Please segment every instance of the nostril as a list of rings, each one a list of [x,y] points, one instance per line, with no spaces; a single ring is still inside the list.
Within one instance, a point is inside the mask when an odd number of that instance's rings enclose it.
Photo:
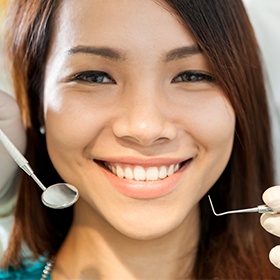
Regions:
[[[148,129],[128,129],[125,131],[123,130],[122,132],[114,130],[114,133],[116,137],[120,140],[125,141],[125,142],[135,144],[146,147],[154,145],[157,145],[166,143],[176,138],[177,133],[174,129],[170,129],[174,131],[167,131],[167,129],[163,128],[158,128],[157,131],[152,131]]]
[[[161,137],[156,140],[156,141],[158,144],[162,144],[169,141],[170,139],[167,137]]]

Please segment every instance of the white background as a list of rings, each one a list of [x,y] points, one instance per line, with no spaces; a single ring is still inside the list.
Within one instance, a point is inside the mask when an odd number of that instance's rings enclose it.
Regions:
[[[269,93],[268,91],[270,101],[273,129],[275,157],[277,172],[277,184],[280,184],[280,0],[243,0],[254,28],[263,56],[266,71],[268,75],[268,88],[270,88]]]

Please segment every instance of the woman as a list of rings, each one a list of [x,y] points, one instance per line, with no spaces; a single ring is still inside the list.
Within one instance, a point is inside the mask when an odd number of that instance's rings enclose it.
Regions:
[[[46,186],[63,180],[77,187],[81,197],[72,209],[52,211],[41,204],[39,188],[25,176],[21,183],[10,244],[3,263],[4,267],[13,266],[13,273],[23,276],[20,265],[28,266],[21,255],[22,245],[26,244],[36,259],[50,260],[52,279],[234,279],[278,279],[280,274],[267,260],[268,251],[276,243],[260,227],[257,215],[214,217],[210,210],[206,194],[210,192],[218,211],[245,207],[261,203],[262,191],[273,184],[273,172],[270,148],[270,133],[264,86],[257,45],[249,22],[241,2],[228,0],[202,1],[128,1],[73,0],[61,1],[18,1],[11,2],[9,34],[7,43],[12,64],[14,87],[27,131],[28,143],[26,156]],[[44,265],[27,267],[28,277],[41,276]],[[40,135],[42,126],[46,132]]]

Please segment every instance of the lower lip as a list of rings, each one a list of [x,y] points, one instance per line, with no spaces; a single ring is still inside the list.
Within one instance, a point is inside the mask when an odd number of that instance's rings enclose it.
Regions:
[[[176,172],[171,176],[164,179],[160,179],[155,181],[138,181],[134,180],[122,179],[118,177],[103,166],[102,169],[113,187],[119,192],[124,195],[132,198],[139,199],[149,199],[158,198],[166,195],[170,193],[178,186],[180,181],[182,177],[183,172],[189,165],[191,161],[188,161]]]

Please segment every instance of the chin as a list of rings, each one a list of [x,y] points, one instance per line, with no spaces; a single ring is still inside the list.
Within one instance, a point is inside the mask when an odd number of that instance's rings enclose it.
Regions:
[[[172,234],[180,232],[183,234],[189,230],[189,226],[197,224],[199,211],[198,212],[196,206],[192,211],[185,213],[172,212],[168,215],[161,215],[158,217],[151,215],[145,215],[141,217],[132,215],[131,220],[127,217],[121,220],[122,221],[115,224],[113,220],[109,223],[120,233],[128,238],[141,241],[145,241],[159,239]]]
[[[137,227],[139,226],[134,227],[116,228],[121,234],[129,238],[134,240],[145,241],[158,239],[163,237],[167,235],[175,229],[178,225],[171,225],[163,227],[157,226],[155,226],[147,227],[147,224],[146,227]]]

